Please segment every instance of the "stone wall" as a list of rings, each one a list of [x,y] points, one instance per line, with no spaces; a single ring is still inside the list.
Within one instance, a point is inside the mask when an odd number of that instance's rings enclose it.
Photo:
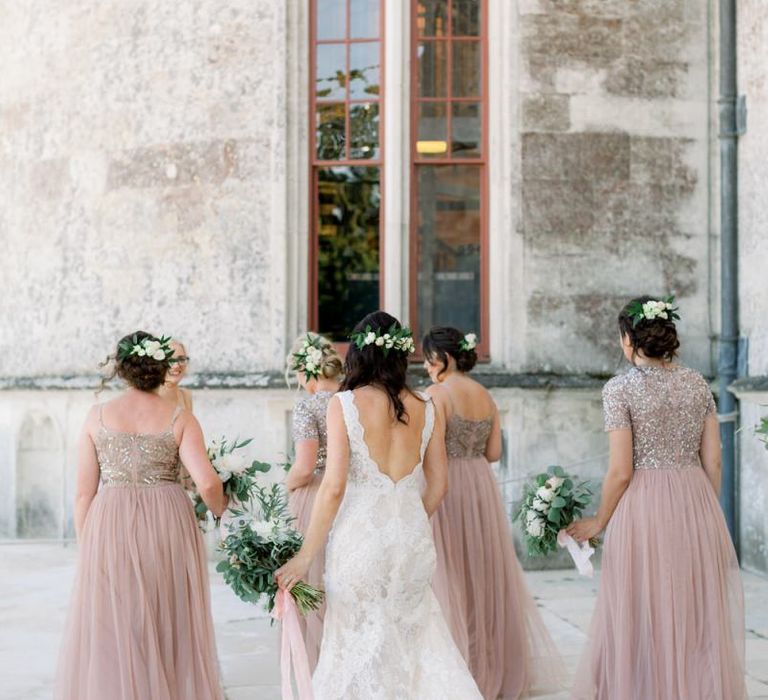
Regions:
[[[561,373],[614,371],[617,362],[615,314],[628,295],[676,291],[683,313],[684,359],[706,373],[711,373],[709,300],[711,295],[709,192],[709,137],[708,22],[706,2],[680,0],[521,0],[522,204],[527,307],[527,368],[548,368]]]

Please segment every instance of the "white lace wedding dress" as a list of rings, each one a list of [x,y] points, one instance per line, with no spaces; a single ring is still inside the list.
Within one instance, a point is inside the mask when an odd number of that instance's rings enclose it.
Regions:
[[[396,482],[381,472],[369,453],[352,392],[339,392],[350,445],[350,462],[347,489],[329,538],[326,554],[325,586],[328,599],[320,658],[312,681],[316,700],[483,700],[453,640],[430,585],[436,560],[432,531],[420,497],[423,478],[421,461],[409,475]],[[433,430],[434,418],[432,402],[427,399],[420,455],[422,461]]]

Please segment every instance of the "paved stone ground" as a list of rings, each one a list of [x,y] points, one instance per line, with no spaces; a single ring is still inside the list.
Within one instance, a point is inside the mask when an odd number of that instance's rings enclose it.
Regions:
[[[49,700],[60,637],[73,577],[76,554],[74,548],[45,544],[0,544],[0,700]],[[241,603],[212,572],[212,599],[219,653],[228,700],[280,700],[276,632],[261,609]],[[578,658],[594,603],[597,582],[579,578],[571,571],[529,572],[528,581],[541,607],[545,620],[572,670]],[[768,580],[745,573],[744,582],[747,599],[747,666],[749,698],[768,700]],[[563,693],[547,698],[554,700],[568,697]]]

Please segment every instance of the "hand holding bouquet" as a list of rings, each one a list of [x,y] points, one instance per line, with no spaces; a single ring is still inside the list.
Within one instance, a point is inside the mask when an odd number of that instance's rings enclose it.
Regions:
[[[592,493],[587,482],[577,482],[559,466],[551,466],[546,473],[537,474],[532,483],[525,484],[523,501],[514,519],[520,521],[524,531],[527,552],[529,556],[541,556],[555,551],[560,547],[567,547],[581,573],[591,576],[591,565],[588,560],[598,543],[596,538],[580,546],[564,531],[572,522],[580,517],[584,509],[591,503]]]

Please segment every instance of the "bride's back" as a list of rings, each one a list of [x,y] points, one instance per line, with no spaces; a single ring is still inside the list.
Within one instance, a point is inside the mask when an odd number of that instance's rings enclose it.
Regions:
[[[401,392],[400,397],[406,410],[402,420],[398,420],[394,412],[390,399],[385,391],[370,385],[354,389],[353,394],[360,421],[364,431],[363,438],[371,458],[381,472],[396,482],[412,473],[421,461],[421,445],[426,416],[426,404],[424,400],[408,391]]]

